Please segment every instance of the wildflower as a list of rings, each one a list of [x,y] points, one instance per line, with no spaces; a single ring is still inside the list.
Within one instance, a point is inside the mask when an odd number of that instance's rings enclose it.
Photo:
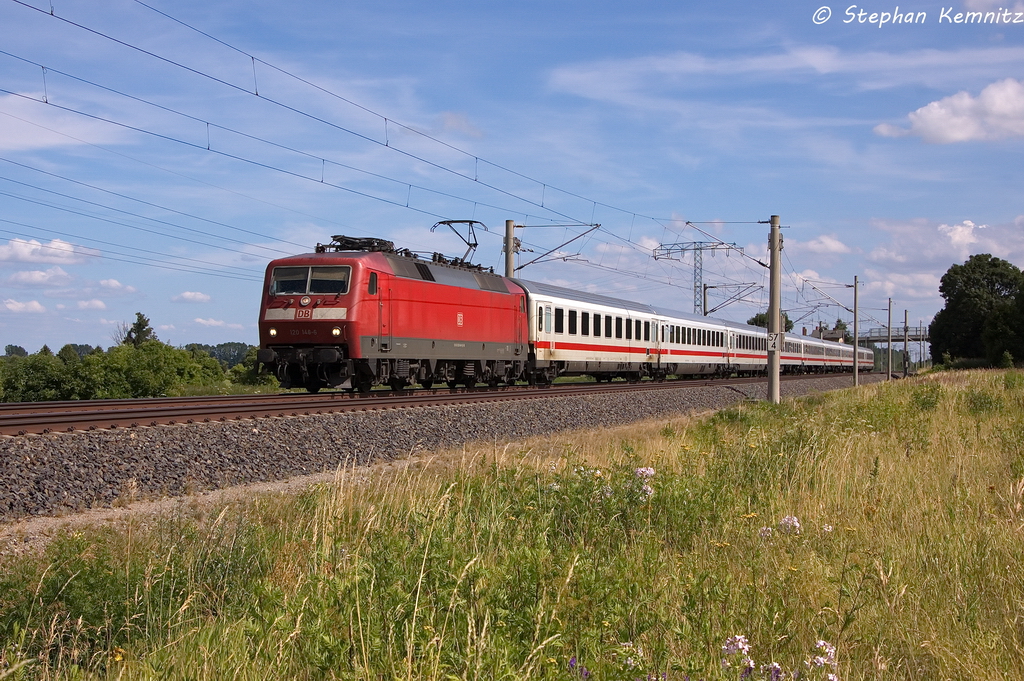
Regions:
[[[783,677],[784,673],[781,666],[776,661],[761,667],[761,674],[769,681],[780,681]]]
[[[556,482],[552,482],[549,486],[549,488],[553,491],[559,491],[561,488],[560,484]]]
[[[655,469],[652,467],[639,467],[635,469],[635,474],[638,478],[645,479],[649,479],[655,475]]]
[[[648,484],[644,484],[641,489],[641,493],[644,497],[649,498],[653,495],[654,491],[652,487]]]
[[[835,646],[823,640],[817,641],[816,648],[821,652],[826,664],[830,665],[834,668],[836,665],[836,650]]]
[[[574,673],[583,679],[588,679],[590,676],[590,672],[585,666],[577,665],[577,660],[575,656],[570,658],[568,667],[571,672],[576,672]]]
[[[773,532],[773,527],[765,526],[760,528],[759,533],[760,538],[767,540],[772,538]]]
[[[603,473],[600,469],[596,469],[593,474],[595,478],[599,478],[603,477]]]
[[[728,655],[732,655],[738,653],[742,653],[745,655],[749,655],[750,649],[750,645],[747,639],[744,635],[736,635],[727,639],[725,643],[722,647],[723,654]]]
[[[788,515],[781,519],[779,523],[779,531],[785,534],[800,534],[801,530],[800,523],[796,516]]]
[[[831,533],[834,529],[832,525],[826,524],[825,523],[822,527],[823,532],[827,533]]]
[[[611,487],[605,484],[601,489],[602,495],[607,498],[613,496],[613,491]]]

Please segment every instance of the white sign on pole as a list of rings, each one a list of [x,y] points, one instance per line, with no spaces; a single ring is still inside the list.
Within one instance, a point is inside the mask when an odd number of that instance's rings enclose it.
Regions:
[[[783,334],[777,333],[767,333],[768,343],[768,350],[774,352],[779,351],[779,337]]]

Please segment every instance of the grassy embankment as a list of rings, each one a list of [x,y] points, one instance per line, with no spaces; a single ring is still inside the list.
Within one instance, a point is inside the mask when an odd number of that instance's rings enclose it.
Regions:
[[[632,679],[739,679],[745,670],[744,655],[722,653],[728,637],[745,635],[755,666],[750,678],[774,678],[769,662],[808,679],[1021,679],[1024,667],[1024,372],[963,372],[874,386],[776,405],[746,404],[703,419],[683,419],[539,440],[526,446],[471,451],[378,475],[353,470],[297,498],[267,497],[214,511],[205,518],[170,518],[126,531],[92,531],[65,536],[51,543],[44,556],[8,560],[0,573],[1,670],[31,659],[8,678]],[[819,639],[836,646],[837,667],[831,665]]]

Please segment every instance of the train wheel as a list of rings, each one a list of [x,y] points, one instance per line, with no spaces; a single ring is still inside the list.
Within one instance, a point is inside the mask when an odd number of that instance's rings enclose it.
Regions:
[[[306,390],[310,393],[318,393],[324,385],[324,383],[318,379],[314,378],[309,378],[306,382],[304,386]]]
[[[453,390],[457,388],[458,384],[455,380],[450,380],[446,382],[448,388]]]
[[[394,391],[399,391],[406,386],[406,380],[402,378],[396,377],[392,377],[389,381],[389,387]]]
[[[433,381],[431,380],[423,380],[419,382],[421,383],[420,384],[423,389],[429,389],[433,386]]]

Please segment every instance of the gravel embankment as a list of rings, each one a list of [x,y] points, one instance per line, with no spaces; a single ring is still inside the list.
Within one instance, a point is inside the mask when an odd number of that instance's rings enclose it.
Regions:
[[[142,428],[0,438],[0,522],[33,515],[56,515],[113,503],[119,497],[177,495],[238,484],[279,480],[384,458],[402,457],[413,451],[457,447],[472,441],[510,441],[566,430],[619,425],[635,421],[725,407],[748,398],[764,398],[766,383],[737,386],[682,387],[677,390],[630,393],[626,396],[554,397],[542,399],[414,409],[401,409]],[[782,382],[782,397],[853,386],[852,376]],[[882,379],[878,374],[861,377],[865,383]]]

